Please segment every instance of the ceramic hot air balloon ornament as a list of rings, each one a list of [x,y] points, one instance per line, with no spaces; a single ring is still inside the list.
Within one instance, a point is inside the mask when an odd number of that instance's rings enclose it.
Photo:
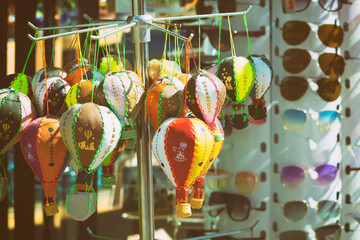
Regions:
[[[34,92],[35,102],[39,115],[40,116],[44,116],[48,114],[51,114],[59,116],[66,110],[65,98],[70,88],[69,84],[64,80],[60,78],[56,77],[52,77],[42,80],[36,87]]]
[[[156,59],[152,59],[149,63],[148,71],[149,77],[152,82],[154,82],[165,77],[166,76],[173,76],[178,77],[181,73],[181,69],[179,65],[176,62],[164,59],[160,60]]]
[[[187,199],[189,192],[191,186],[201,173],[205,167],[210,157],[214,144],[214,138],[209,128],[202,120],[195,118],[168,118],[157,130],[152,141],[152,146],[153,152],[160,166],[170,181],[176,189],[176,198],[177,202],[176,209],[176,217],[187,217],[191,215],[191,208]]]
[[[227,98],[231,101],[233,110],[232,112],[231,121],[232,125],[237,129],[242,129],[249,125],[249,118],[247,110],[245,104],[246,99],[250,92],[253,86],[255,77],[255,71],[252,64],[249,59],[244,57],[240,57],[232,56],[223,59],[220,64],[217,70],[217,77],[225,84],[226,88],[226,94]]]
[[[71,154],[77,169],[77,178],[76,182],[67,198],[67,204],[66,206],[68,214],[74,219],[80,221],[84,221],[94,213],[96,209],[96,196],[92,186],[93,177],[93,173],[113,150],[119,141],[122,126],[115,114],[106,107],[91,103],[75,104],[65,112],[60,119],[60,132],[63,140],[68,150]]]
[[[206,190],[202,189],[204,179],[206,174],[220,153],[225,138],[221,123],[217,118],[213,123],[208,124],[208,126],[213,134],[215,140],[214,144],[209,160],[206,164],[199,177],[194,183],[193,186],[193,190],[191,195],[191,199],[190,203],[192,208],[199,209],[202,207],[205,195],[205,191]]]
[[[114,72],[118,72],[122,70],[123,68],[123,64],[119,60],[117,56],[111,55],[107,55],[109,56],[103,56],[105,57],[101,58],[99,65],[99,71],[106,76]]]
[[[255,72],[255,81],[254,86],[251,91],[249,95],[252,99],[252,103],[248,107],[249,113],[253,118],[255,120],[260,120],[265,119],[267,115],[266,104],[264,97],[264,95],[270,87],[273,77],[273,73],[271,65],[268,59],[262,56],[255,55],[251,55],[247,57],[253,65]]]
[[[184,86],[176,77],[173,77],[173,82],[172,84],[166,76],[165,79],[157,81],[151,85],[148,91],[145,101],[147,113],[149,117],[151,123],[155,130],[167,119],[173,117],[180,117],[184,115],[184,101],[182,97]]]
[[[36,72],[31,81],[31,87],[33,94],[35,91],[35,89],[38,84],[46,78],[57,77],[63,79],[65,79],[67,75],[67,73],[59,68],[53,67],[46,67],[46,77],[45,74],[45,70],[44,68],[39,70],[40,71]]]
[[[63,173],[69,162],[70,156],[64,144],[59,131],[59,117],[50,114],[49,116],[38,118],[32,121],[24,131],[20,142],[22,151],[25,159],[37,178],[42,184],[46,201],[44,209],[47,216],[51,216],[57,214],[59,211],[56,204],[56,194],[57,182]]]
[[[224,103],[226,95],[226,89],[224,84],[219,78],[212,74],[205,71],[201,71],[195,75],[187,82],[185,96],[186,101],[186,105],[191,111],[194,115],[207,123],[213,123],[216,119],[220,112]]]

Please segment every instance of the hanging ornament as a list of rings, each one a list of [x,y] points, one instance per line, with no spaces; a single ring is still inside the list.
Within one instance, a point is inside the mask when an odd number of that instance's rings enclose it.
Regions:
[[[88,70],[84,75],[83,73],[82,79],[86,80],[90,80],[95,86],[96,88],[100,83],[100,82],[104,80],[106,78],[105,75],[98,70]]]
[[[247,58],[243,57],[227,57],[222,60],[217,70],[217,77],[225,84],[226,88],[226,93],[227,97],[231,102],[233,106],[233,110],[231,120],[233,127],[237,129],[242,129],[249,125],[249,118],[247,110],[245,104],[246,99],[250,92],[253,86],[255,77],[255,71],[251,62]]]
[[[80,60],[77,58],[74,59],[66,64],[66,65],[63,69],[64,71],[68,73],[73,69],[76,67],[78,67],[78,64],[79,62],[83,64],[84,65],[89,65],[89,64],[86,58],[81,58]]]
[[[150,80],[154,82],[165,77],[166,75],[178,77],[181,73],[181,69],[179,65],[176,62],[164,59],[162,60],[152,59],[149,63],[148,71]]]
[[[191,207],[196,209],[200,209],[202,207],[205,195],[205,190],[203,189],[202,188],[205,175],[213,164],[216,159],[220,153],[225,138],[223,129],[220,122],[217,118],[213,123],[209,124],[208,125],[208,126],[213,134],[215,139],[214,145],[208,162],[206,163],[204,168],[201,173],[199,178],[194,182],[193,186],[193,190],[191,196]]]
[[[78,170],[76,182],[67,198],[67,212],[72,218],[79,221],[83,221],[90,217],[96,210],[96,196],[92,186],[93,176],[94,171],[95,171],[116,146],[119,140],[122,126],[115,114],[106,107],[97,105],[93,103],[87,103],[83,104],[75,104],[62,115],[60,121],[60,133],[67,148],[71,154]]]
[[[46,204],[44,205],[44,209],[47,216],[51,216],[57,214],[59,211],[56,205],[56,193],[57,183],[64,171],[70,159],[69,154],[64,144],[59,131],[59,118],[56,116],[49,116],[36,119],[30,123],[26,129],[25,129],[20,142],[22,151],[25,159],[37,178],[42,184],[46,200]]]
[[[46,78],[57,77],[63,79],[65,79],[67,75],[67,72],[64,71],[59,68],[53,67],[47,67],[46,70]],[[31,87],[33,94],[35,91],[35,89],[38,84],[43,80],[45,79],[45,68],[41,69],[37,72],[35,74],[32,79],[31,83]]]
[[[8,149],[19,141],[21,136],[22,132],[35,117],[35,111],[32,106],[29,98],[25,95],[18,91],[10,89],[0,89],[0,166],[1,164],[1,160]]]
[[[100,60],[99,67],[100,72],[106,76],[114,72],[118,72],[122,70],[123,68],[123,64],[119,61],[118,57],[113,55],[108,55],[110,56],[105,56]]]
[[[97,104],[105,106],[109,108],[113,111],[124,126],[131,126],[131,128],[134,128],[134,123],[132,119],[132,113],[135,107],[139,102],[144,92],[143,84],[141,80],[135,72],[129,71],[122,71],[110,75],[103,81],[99,85],[96,89],[95,94],[95,101]]]
[[[218,77],[212,74],[205,71],[201,71],[201,72],[195,75],[187,82],[185,96],[186,102],[186,106],[191,110],[194,115],[207,123],[213,123],[216,119],[219,114],[222,107],[224,103],[226,94],[226,90],[225,86]]]
[[[85,73],[91,69],[90,65],[85,63],[80,63],[80,68],[78,63],[77,63],[73,65],[68,72],[68,74],[66,78],[65,79],[67,83],[71,86],[72,86],[80,81]]]
[[[250,116],[251,115],[254,120],[260,120],[265,119],[267,115],[266,104],[264,97],[264,95],[270,87],[273,77],[273,71],[269,60],[264,57],[256,55],[251,55],[247,57],[253,65],[255,72],[255,81],[254,86],[249,95],[252,99],[252,103],[248,107]]]
[[[44,116],[50,114],[60,116],[66,110],[65,97],[69,91],[70,87],[67,82],[57,77],[52,77],[44,80],[39,83],[36,87],[34,92],[35,100],[36,105],[38,110],[39,116]]]
[[[14,89],[16,89],[29,97],[32,95],[32,92],[30,88],[30,85],[32,81],[32,77],[28,76],[24,74],[19,73],[15,73],[13,74],[8,75],[1,81],[6,82],[10,82],[10,84],[9,88]]]
[[[179,80],[185,85],[186,85],[188,81],[191,77],[191,75],[189,74],[185,74],[181,73],[178,77]]]
[[[157,159],[160,166],[170,181],[176,189],[176,198],[178,203],[176,206],[176,217],[187,217],[191,215],[191,208],[189,203],[187,203],[187,199],[190,187],[199,176],[205,167],[210,157],[214,144],[214,138],[210,129],[204,122],[196,118],[170,118],[163,123],[157,130],[152,141],[152,147],[154,154]]]
[[[67,107],[69,108],[78,103],[84,103],[91,102],[91,98],[94,86],[92,82],[89,80],[81,80],[81,81],[72,86],[66,95],[65,100]]]
[[[168,82],[168,79],[163,82],[160,80],[152,84],[148,91],[145,101],[147,114],[149,115],[149,118],[155,130],[167,119],[173,117],[179,117],[184,115],[184,101],[182,97],[183,91],[182,92],[183,87],[181,84],[179,88],[179,86]]]

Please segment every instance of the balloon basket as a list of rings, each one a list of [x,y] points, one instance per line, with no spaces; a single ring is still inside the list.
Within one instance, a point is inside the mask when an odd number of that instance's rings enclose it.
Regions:
[[[116,185],[116,178],[113,174],[113,176],[101,176],[101,184],[104,186],[111,186]]]
[[[67,196],[67,202],[66,206],[67,212],[72,219],[79,221],[84,221],[90,217],[96,210],[96,197],[95,193],[85,192],[75,192]]]
[[[176,205],[176,217],[182,218],[191,216],[192,215],[191,210],[191,205],[188,203],[181,203]]]
[[[52,203],[45,204],[43,207],[46,214],[46,216],[52,216],[58,213],[59,211],[55,202],[50,202]]]
[[[190,203],[191,207],[191,208],[196,209],[200,209],[202,208],[205,196],[205,192],[202,188],[201,190],[201,194],[200,198],[196,198],[194,197],[195,191],[192,192],[191,197]]]

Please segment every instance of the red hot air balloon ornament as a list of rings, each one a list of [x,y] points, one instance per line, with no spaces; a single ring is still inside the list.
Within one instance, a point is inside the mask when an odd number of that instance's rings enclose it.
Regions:
[[[64,113],[60,119],[60,132],[64,142],[72,157],[77,169],[77,178],[76,182],[67,198],[67,202],[66,206],[68,214],[74,219],[79,221],[83,221],[90,217],[96,210],[96,196],[92,186],[93,174],[100,165],[116,146],[119,140],[122,126],[115,114],[106,107],[97,105],[93,103],[87,103],[83,104],[75,104]]]
[[[251,55],[247,57],[253,65],[255,72],[255,81],[254,86],[251,91],[249,95],[252,100],[252,104],[249,105],[248,108],[250,116],[252,116],[254,120],[260,120],[265,119],[267,115],[266,104],[264,97],[264,95],[270,87],[273,77],[273,71],[269,60],[264,57],[256,55]]]
[[[225,84],[226,88],[226,92],[227,98],[231,101],[233,110],[231,118],[231,124],[237,129],[242,129],[248,126],[249,122],[249,118],[247,110],[245,106],[245,102],[253,86],[254,82],[255,75],[255,71],[252,64],[248,58],[242,57],[237,57],[236,56],[224,58],[221,62],[217,70],[217,77]]]
[[[191,186],[201,173],[205,167],[212,151],[214,143],[214,138],[208,126],[202,121],[196,118],[168,118],[157,130],[152,141],[152,148],[155,156],[159,164],[171,183],[176,189],[176,200],[177,198],[176,213],[176,217],[187,217],[191,215],[191,207],[187,200],[189,192]]]
[[[208,125],[214,136],[215,140],[214,144],[209,160],[206,164],[198,179],[197,179],[193,185],[193,190],[191,196],[191,201],[190,203],[192,208],[199,209],[202,207],[205,195],[205,191],[202,188],[204,179],[206,174],[220,153],[225,138],[223,129],[221,124],[219,120],[217,119],[213,123],[209,124]]]
[[[219,78],[212,74],[205,71],[201,71],[189,79],[186,86],[186,92],[184,93],[186,100],[186,105],[191,111],[195,116],[201,119],[207,123],[213,123],[216,119],[220,112],[224,103],[226,95],[226,87]]]
[[[25,129],[20,142],[22,151],[25,159],[37,178],[42,183],[46,200],[46,204],[44,205],[44,209],[47,216],[52,216],[59,212],[59,211],[56,205],[56,194],[57,182],[63,173],[69,162],[70,156],[62,140],[59,130],[59,118],[55,116],[49,116],[38,118],[31,122],[26,129]]]

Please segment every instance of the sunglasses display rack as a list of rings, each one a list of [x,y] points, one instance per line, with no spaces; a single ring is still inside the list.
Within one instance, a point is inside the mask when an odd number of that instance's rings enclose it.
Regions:
[[[342,4],[346,1],[311,1],[284,0],[280,1],[272,1],[272,39],[271,60],[274,71],[275,81],[271,89],[271,176],[271,188],[270,203],[271,227],[270,238],[283,240],[292,239],[360,239],[360,232],[352,231],[359,225],[353,218],[347,215],[351,208],[354,211],[358,190],[358,179],[355,172],[345,175],[345,165],[357,166],[347,152],[346,138],[350,136],[354,143],[359,140],[360,135],[354,136],[356,127],[359,123],[358,117],[346,117],[346,108],[351,108],[351,114],[357,114],[355,107],[359,104],[358,91],[355,86],[359,77],[356,72],[359,65],[345,58],[344,50],[350,50],[351,54],[360,54],[360,45],[355,49],[354,43],[360,39],[345,23],[355,19],[360,13],[360,8],[352,4]],[[352,87],[346,88],[347,77],[352,80]],[[353,203],[349,205],[349,195]]]
[[[214,173],[210,174],[208,173],[205,179],[206,195],[203,210],[206,214],[206,224],[205,229],[212,229],[222,232],[234,231],[238,229],[245,228],[255,221],[260,220],[254,232],[254,239],[270,239],[269,235],[271,223],[269,203],[270,203],[270,183],[269,178],[271,165],[270,158],[270,120],[269,117],[264,121],[254,121],[250,118],[250,125],[242,130],[233,129],[231,134],[226,136],[222,151],[213,166]],[[265,5],[261,5],[254,4],[252,8],[251,13],[247,14],[247,20],[249,32],[259,31],[262,28],[266,29],[261,36],[256,36],[250,37],[251,44],[256,54],[266,56],[269,60],[270,56],[270,42],[269,5],[267,0]],[[235,46],[237,56],[248,56],[247,36],[243,34],[233,35]],[[232,31],[245,32],[245,26],[242,17],[230,17]],[[236,1],[236,11],[242,11],[247,8],[248,4],[240,4],[246,2],[251,3],[260,1]],[[248,232],[233,235],[234,238],[223,238],[226,239],[251,239]],[[270,89],[265,95],[268,111],[270,108]],[[232,56],[230,50],[226,52],[221,52],[221,59],[225,57]],[[222,29],[227,29],[227,19],[223,17]],[[231,107],[225,108],[225,113],[231,114]],[[251,104],[251,99],[248,98],[247,104]]]

